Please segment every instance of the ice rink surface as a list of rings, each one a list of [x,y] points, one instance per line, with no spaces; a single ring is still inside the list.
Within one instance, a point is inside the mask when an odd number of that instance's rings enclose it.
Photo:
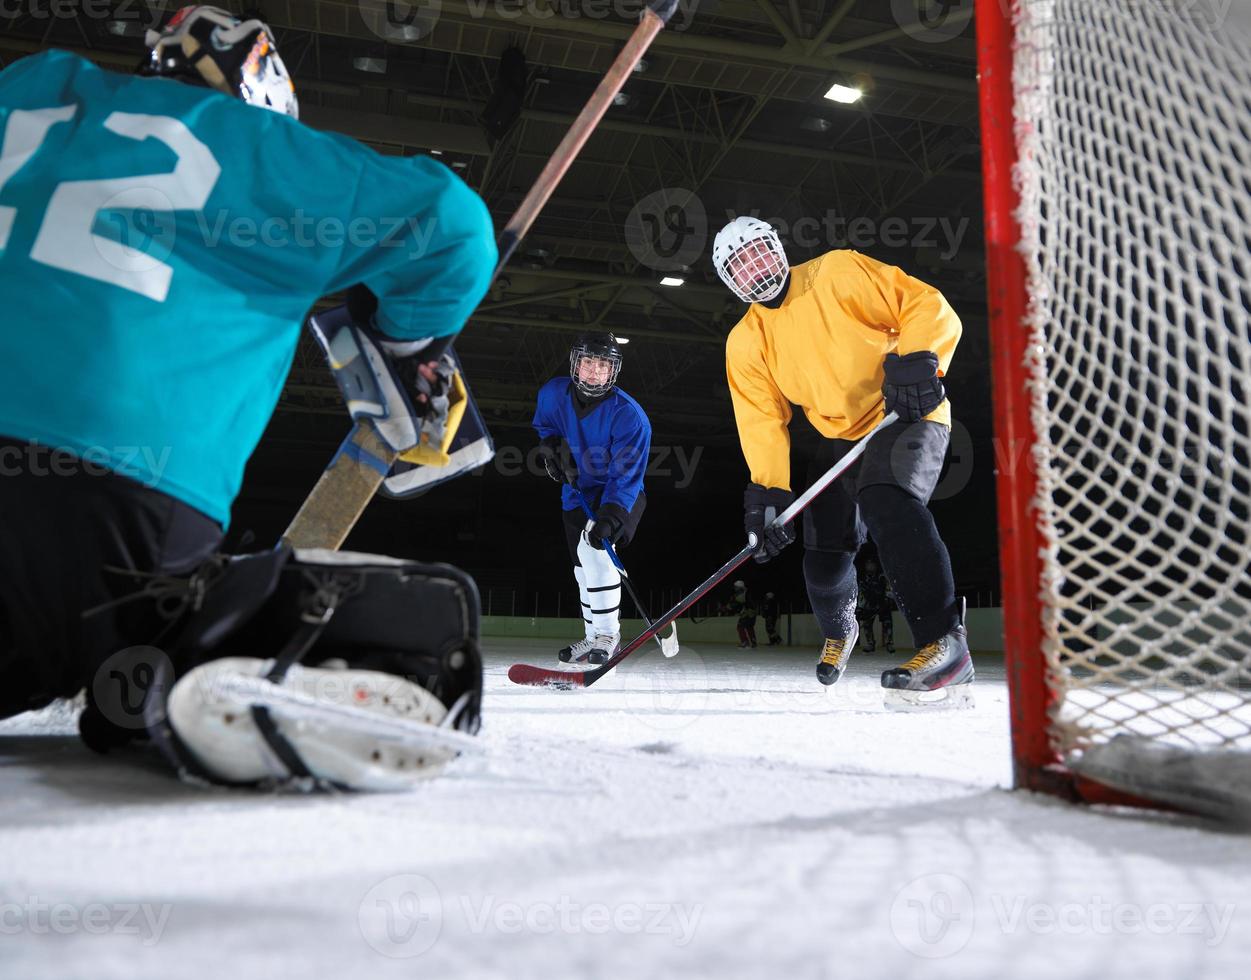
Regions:
[[[279,796],[181,786],[148,758],[99,759],[80,746],[64,709],[0,722],[0,978],[86,978],[603,977],[1163,978],[1244,977],[1251,958],[1251,839],[1182,818],[1126,811],[1095,811],[1004,789],[1010,782],[1007,699],[1000,662],[980,657],[976,708],[961,712],[890,713],[882,705],[877,674],[898,659],[858,655],[840,684],[825,690],[813,678],[814,654],[695,645],[671,661],[640,655],[587,691],[565,693],[516,687],[504,675],[512,662],[552,663],[550,643],[487,640],[486,760],[404,795]]]

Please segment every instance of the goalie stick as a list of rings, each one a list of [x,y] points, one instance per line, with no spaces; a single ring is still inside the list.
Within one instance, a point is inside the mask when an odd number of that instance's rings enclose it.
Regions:
[[[622,583],[648,629],[653,626],[653,622],[641,603],[631,583],[630,577],[611,543],[605,540],[603,548],[620,574]],[[673,657],[680,651],[677,636],[677,626],[675,621],[669,637],[661,637],[658,630],[653,634],[664,656]],[[569,484],[586,516],[593,521],[595,516],[581,490],[574,483]]]
[[[398,455],[378,436],[372,423],[364,419],[354,425],[282,537],[285,543],[302,548],[339,548],[394,465]],[[664,28],[677,6],[677,0],[652,0],[641,14],[641,20],[498,238],[497,246],[499,258],[490,281],[495,280],[624,84],[658,33]]]
[[[591,686],[678,617],[752,556],[759,544],[752,533],[746,546],[627,645],[623,647],[606,663],[594,669],[583,671],[565,671],[515,663],[508,671],[508,678],[516,684],[531,686],[546,686],[562,690]],[[874,436],[898,419],[897,413],[891,412],[847,453],[824,473],[799,497],[774,519],[770,527],[783,527],[805,510],[817,496],[842,475],[859,459]]]

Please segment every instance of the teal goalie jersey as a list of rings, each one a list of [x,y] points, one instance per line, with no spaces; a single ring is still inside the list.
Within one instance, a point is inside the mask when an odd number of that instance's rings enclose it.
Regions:
[[[246,463],[277,403],[305,315],[317,297],[363,282],[379,297],[377,326],[399,340],[457,333],[487,287],[496,256],[490,219],[482,200],[444,166],[428,158],[386,158],[345,137],[318,132],[286,116],[177,81],[112,74],[68,53],[53,51],[22,59],[0,75],[0,435],[56,446],[180,499],[226,526]]]

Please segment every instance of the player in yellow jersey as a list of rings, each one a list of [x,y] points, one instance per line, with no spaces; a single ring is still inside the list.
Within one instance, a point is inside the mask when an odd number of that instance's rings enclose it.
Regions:
[[[793,499],[788,424],[797,405],[826,441],[808,463],[809,481],[830,467],[892,410],[901,419],[878,434],[852,469],[814,501],[804,513],[804,573],[810,600],[826,641],[816,670],[820,682],[831,685],[842,675],[857,638],[855,554],[870,534],[916,643],[917,656],[881,676],[892,702],[964,701],[973,675],[960,603],[955,596],[949,555],[927,506],[941,470],[950,435],[950,407],[942,381],[961,334],[960,320],[939,291],[899,270],[851,250],[834,250],[791,269],[777,231],[759,219],[739,216],[716,235],[712,258],[721,281],[750,306],[727,339],[727,374],[740,440],[751,478],[745,493],[745,526],[761,543],[755,560],[768,561],[795,538],[790,525],[764,533],[764,529]]]

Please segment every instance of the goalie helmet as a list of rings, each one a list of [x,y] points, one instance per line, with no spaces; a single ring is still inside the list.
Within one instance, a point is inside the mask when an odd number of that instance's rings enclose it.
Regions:
[[[168,77],[208,87],[248,103],[298,118],[298,104],[293,85],[274,43],[272,32],[260,19],[242,20],[225,10],[210,6],[187,6],[179,9],[161,31],[149,30],[144,39],[151,52],[139,71],[140,75]]]
[[[712,256],[717,274],[730,290],[744,302],[753,303],[766,302],[776,297],[784,286],[789,272],[789,264],[781,241],[775,229],[765,221],[749,216],[739,216],[723,227],[715,237]]]
[[[615,337],[610,333],[587,333],[580,336],[570,352],[570,372],[573,384],[579,393],[590,398],[598,398],[607,394],[615,384],[622,365],[622,347],[627,341]]]

